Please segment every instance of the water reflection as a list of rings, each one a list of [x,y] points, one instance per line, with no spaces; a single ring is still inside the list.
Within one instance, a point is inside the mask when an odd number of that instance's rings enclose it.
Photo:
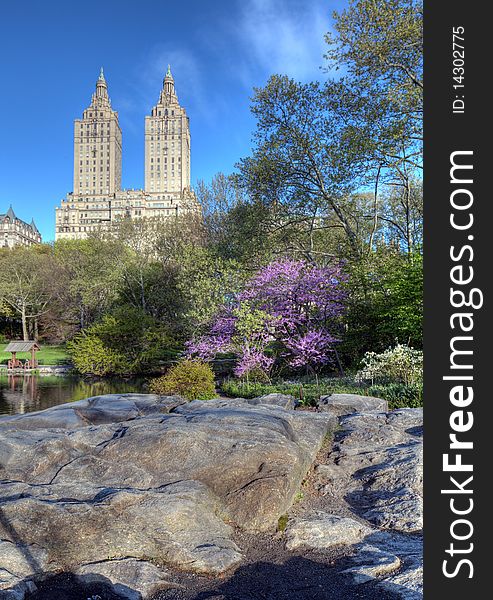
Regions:
[[[140,392],[145,391],[145,380],[104,380],[88,381],[72,376],[33,375],[26,374],[22,375],[0,375],[0,414],[17,414],[42,410],[53,406],[102,394]]]

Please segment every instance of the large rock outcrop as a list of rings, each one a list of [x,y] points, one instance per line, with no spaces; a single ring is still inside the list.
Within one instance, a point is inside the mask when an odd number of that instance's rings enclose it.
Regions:
[[[231,524],[248,531],[262,531],[275,527],[279,516],[287,511],[326,434],[337,425],[332,416],[287,410],[274,404],[253,403],[240,399],[185,403],[178,398],[132,394],[98,397],[30,414],[0,419],[0,558],[0,590],[17,586],[17,592],[35,574],[62,570],[90,574],[90,565],[126,559],[148,560],[200,573],[219,574],[240,563],[242,553],[231,539]]]
[[[319,550],[339,546],[349,546],[353,555],[352,564],[345,572],[352,575],[355,583],[360,584],[377,579],[383,588],[406,600],[418,600],[422,598],[422,409],[403,409],[384,413],[372,411],[341,416],[340,428],[326,464],[318,465],[314,473],[327,510],[297,517],[289,522],[286,534],[288,548],[306,547]],[[331,509],[347,515],[332,514]]]
[[[423,457],[422,431],[423,419],[422,409],[402,409],[386,413],[363,413],[346,416],[341,419],[341,432],[330,456],[330,463],[325,473],[329,481],[327,491],[343,496],[358,514],[379,527],[410,533],[422,531]]]

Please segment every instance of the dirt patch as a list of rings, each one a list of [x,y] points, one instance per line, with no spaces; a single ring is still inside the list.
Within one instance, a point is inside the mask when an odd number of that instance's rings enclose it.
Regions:
[[[61,573],[36,584],[38,589],[36,593],[26,596],[26,600],[121,600],[122,596],[115,594],[112,590],[110,586],[103,583],[94,583],[83,585],[79,583],[73,574],[69,573]]]
[[[397,600],[398,596],[383,592],[372,583],[356,586],[352,582],[352,578],[342,572],[349,564],[344,550],[320,553],[316,552],[289,552],[285,550],[284,541],[281,535],[248,535],[237,531],[235,541],[243,550],[245,557],[243,564],[232,574],[221,579],[212,579],[198,576],[178,575],[175,582],[183,588],[166,590],[154,596],[152,600],[354,600],[358,599],[375,600]]]

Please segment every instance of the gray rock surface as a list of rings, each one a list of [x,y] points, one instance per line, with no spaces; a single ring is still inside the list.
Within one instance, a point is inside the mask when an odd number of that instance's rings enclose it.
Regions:
[[[297,519],[286,529],[286,547],[290,550],[305,546],[311,548],[318,549],[331,548],[332,546],[347,545],[353,545],[359,542],[373,531],[370,527],[348,517],[343,517],[335,515],[323,514],[309,518]]]
[[[341,419],[342,432],[338,435],[339,439],[334,445],[327,467],[319,471],[321,478],[326,478],[324,493],[343,498],[358,514],[379,527],[410,533],[422,531],[422,409],[402,409],[388,413],[366,413],[350,415]]]
[[[1,505],[2,520],[10,525],[6,533],[11,538],[28,541],[31,546],[44,549],[48,556],[43,566],[52,565],[71,571],[79,565],[109,558],[130,556],[141,559],[151,557],[177,567],[190,569],[196,572],[215,573],[222,572],[239,563],[241,556],[238,548],[230,539],[231,529],[220,517],[222,509],[219,501],[205,485],[193,481],[183,481],[147,491],[132,489],[122,490],[93,488],[93,498],[81,500],[73,497],[60,497],[55,486],[50,498],[38,495],[35,488],[24,492],[25,496]],[[71,492],[77,496],[77,487]]]
[[[335,429],[339,420],[330,410],[320,414],[292,410],[293,398],[279,394],[249,400],[237,399],[187,403],[180,398],[135,394],[101,396],[32,414],[0,419],[0,600],[23,600],[38,575],[63,570],[71,571],[83,582],[109,582],[116,593],[131,600],[150,598],[156,591],[179,587],[172,568],[200,574],[222,575],[242,561],[242,550],[233,542],[232,525],[250,532],[274,529],[280,516],[287,512],[327,433]],[[340,417],[340,427],[326,463],[316,466],[314,476],[327,507],[337,508],[292,513],[285,535],[287,549],[312,548],[320,552],[339,546],[350,548],[351,562],[346,569],[356,585],[370,581],[406,600],[422,599],[421,484],[422,410],[410,409],[382,413],[371,410]]]
[[[337,416],[341,416],[354,413],[374,411],[388,411],[388,402],[380,398],[350,394],[331,394],[333,395],[322,396],[317,404],[319,409]]]
[[[395,554],[400,558],[401,566],[399,570],[384,578],[380,583],[381,587],[399,596],[404,600],[421,600],[423,592],[423,539],[421,535],[403,535],[398,533],[386,532],[379,532],[373,535],[374,544],[383,550]]]
[[[295,408],[295,399],[292,395],[288,395],[279,393],[272,393],[266,395],[249,400],[250,403],[255,404],[261,404],[276,405],[286,409],[291,410]]]
[[[418,600],[422,598],[423,569],[422,560],[422,536],[377,530],[351,518],[320,512],[312,517],[294,519],[289,523],[285,533],[287,549],[293,550],[302,547],[317,550],[331,549],[335,546],[351,546],[350,566],[344,572],[351,575],[356,586],[377,579],[380,586],[406,600]]]
[[[46,568],[48,555],[47,551],[32,544],[17,544],[11,541],[0,540],[0,599],[16,598],[16,595],[22,598],[24,593],[32,586],[20,584],[19,589],[12,591],[9,595],[5,592],[2,597],[2,590],[6,590],[11,589],[33,573],[33,568],[40,571]],[[0,523],[5,524],[5,519],[1,511],[0,514]]]
[[[55,429],[59,428],[68,429],[108,423],[127,421],[149,414],[169,413],[180,404],[185,404],[185,400],[177,396],[159,396],[151,394],[110,394],[108,395],[98,396],[76,402],[62,404],[42,411],[4,417],[0,417],[0,427],[13,427],[20,430]]]
[[[131,558],[116,560],[110,560],[97,563],[84,565],[77,570],[75,574],[80,582],[85,584],[93,582],[109,583],[119,596],[128,600],[146,600],[159,591],[180,587],[173,583],[173,574],[148,562]]]
[[[345,570],[353,576],[355,583],[360,584],[365,583],[374,579],[381,578],[395,571],[401,567],[401,559],[396,555],[377,546],[368,544],[364,544],[357,548],[357,552],[351,560],[355,565]]]
[[[12,568],[3,568],[0,588],[8,589],[36,573],[64,570],[75,571],[85,565],[130,558],[141,560],[152,558],[167,565],[200,573],[218,574],[238,565],[242,553],[232,540],[230,523],[248,531],[260,531],[275,528],[278,519],[290,506],[328,431],[335,427],[336,421],[329,415],[290,411],[275,405],[253,405],[242,399],[184,403],[181,399],[133,394],[93,398],[37,413],[0,419],[0,532],[2,557]]]
[[[423,418],[422,409],[403,409],[386,413],[370,412],[348,415],[340,419],[341,431],[337,433],[328,462],[315,467],[314,475],[326,504],[344,512],[349,510],[368,522],[371,527],[353,547],[354,554],[351,566],[346,570],[358,584],[377,579],[380,586],[405,600],[420,600],[422,596],[423,569],[422,562],[422,426]],[[324,542],[331,539],[329,531],[322,535],[311,535],[304,533],[304,546],[320,549],[324,547]],[[328,526],[334,514],[318,514],[313,518],[319,522],[319,528]],[[286,539],[290,540],[289,528],[296,531],[301,525],[295,520],[288,528]],[[301,527],[301,532],[305,533],[306,527]]]
[[[423,540],[421,535],[407,535],[393,532],[375,531],[360,544],[355,547],[355,554],[352,560],[353,565],[345,571],[351,574],[356,584],[365,583],[374,579],[379,579],[379,586],[393,593],[404,600],[421,600],[423,596]]]

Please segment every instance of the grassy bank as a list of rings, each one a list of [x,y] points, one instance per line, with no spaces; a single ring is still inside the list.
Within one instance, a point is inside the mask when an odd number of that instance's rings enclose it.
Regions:
[[[56,365],[62,365],[70,363],[70,360],[64,346],[50,346],[41,346],[40,351],[36,354],[39,365],[47,365],[51,366]],[[11,356],[11,352],[5,352],[4,349],[7,346],[3,344],[0,347],[0,365],[6,365]],[[17,358],[24,361],[31,358],[31,353],[18,353]]]
[[[422,385],[408,385],[392,383],[376,385],[368,385],[358,384],[353,380],[345,378],[330,378],[317,381],[276,381],[268,384],[247,382],[234,379],[227,379],[221,385],[221,390],[226,396],[252,398],[272,393],[281,393],[290,394],[305,405],[315,405],[320,396],[329,395],[335,393],[349,393],[379,397],[387,400],[391,409],[407,407],[422,407]]]

